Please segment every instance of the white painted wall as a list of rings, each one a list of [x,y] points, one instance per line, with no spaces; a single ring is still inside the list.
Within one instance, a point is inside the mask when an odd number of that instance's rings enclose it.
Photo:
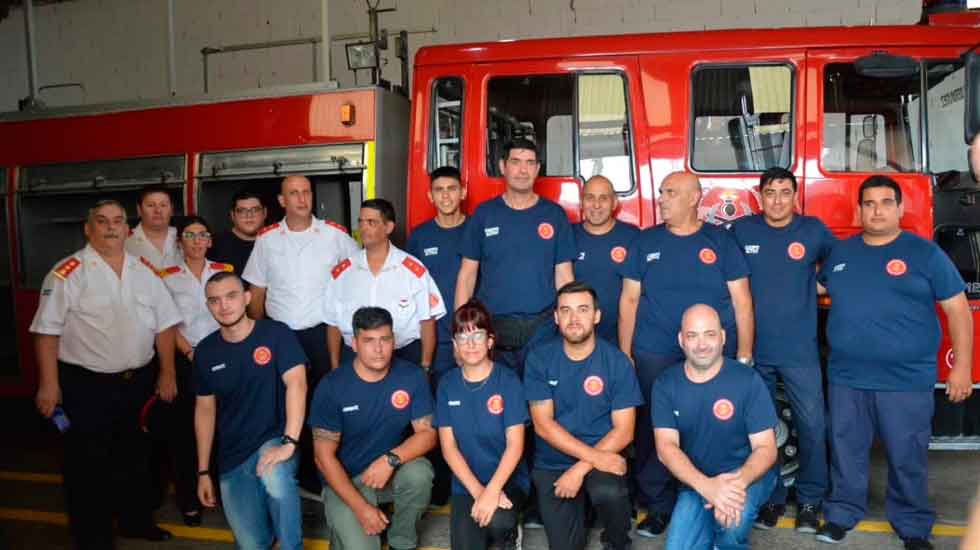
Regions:
[[[381,26],[391,31],[435,29],[432,33],[410,34],[411,54],[423,45],[514,38],[755,27],[891,24],[908,24],[919,20],[921,0],[647,0],[380,0],[380,7],[395,7],[399,11],[381,15]],[[79,0],[35,8],[40,86],[76,82],[85,87],[47,90],[40,97],[50,105],[94,103],[166,96],[167,88],[166,0]],[[178,95],[203,93],[201,47],[318,36],[320,29],[320,0],[176,0],[176,54]],[[308,45],[211,56],[208,83],[212,93],[313,81],[315,68],[312,46]],[[0,111],[16,110],[18,100],[28,94],[23,12],[15,8],[0,26]],[[329,0],[330,32],[335,35],[367,31],[366,0]],[[345,85],[354,84],[354,75],[347,70],[343,42],[332,46],[333,77]],[[391,49],[383,76],[399,84],[401,71]],[[358,80],[366,83],[368,75],[363,71]]]

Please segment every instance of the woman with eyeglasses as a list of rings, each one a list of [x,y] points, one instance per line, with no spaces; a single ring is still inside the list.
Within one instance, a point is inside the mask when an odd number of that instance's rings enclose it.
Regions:
[[[460,368],[449,371],[442,376],[438,385],[435,419],[443,455],[454,475],[452,487],[451,544],[453,550],[486,550],[492,541],[504,549],[520,548],[522,536],[516,515],[529,491],[528,471],[522,459],[525,428],[528,417],[522,383],[511,369],[494,363],[491,357],[494,337],[490,314],[479,301],[472,299],[455,312],[453,322],[453,343]]]
[[[209,278],[217,272],[234,270],[232,265],[210,261],[205,257],[212,243],[208,222],[198,216],[188,216],[178,227],[179,244],[184,256],[183,263],[162,269],[160,275],[173,297],[183,320],[177,327],[176,346],[177,399],[162,416],[164,425],[161,434],[167,441],[178,501],[185,525],[194,526],[201,524],[201,506],[197,497],[197,460],[193,428],[193,419],[195,399],[191,378],[194,347],[205,337],[220,328],[206,306],[204,288]]]

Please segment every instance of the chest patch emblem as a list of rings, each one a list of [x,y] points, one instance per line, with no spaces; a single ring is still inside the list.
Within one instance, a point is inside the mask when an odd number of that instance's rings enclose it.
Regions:
[[[499,415],[503,413],[504,407],[504,400],[500,394],[494,394],[488,399],[487,404],[487,408],[490,413],[494,415]]]
[[[907,265],[903,260],[899,259],[891,259],[886,265],[886,271],[890,276],[896,277],[904,275],[907,271]]]
[[[793,242],[788,246],[787,251],[790,258],[798,261],[804,258],[806,251],[805,245],[799,242]]]
[[[537,230],[538,234],[542,239],[546,240],[550,240],[554,235],[554,229],[552,225],[548,222],[544,222],[538,225]]]
[[[616,246],[611,250],[610,255],[613,262],[617,263],[621,263],[626,260],[627,255],[627,251],[624,247],[620,246]]]
[[[713,414],[718,420],[727,421],[733,417],[735,410],[734,406],[730,400],[722,398],[716,401],[713,406]]]
[[[709,265],[714,264],[717,260],[717,256],[715,252],[710,248],[703,248],[699,253],[699,258],[704,264]]]
[[[270,363],[272,358],[272,352],[268,347],[264,346],[258,346],[253,352],[253,359],[256,364],[260,366],[264,366]]]
[[[598,396],[603,392],[604,386],[604,381],[598,376],[593,375],[586,378],[583,384],[583,388],[586,394],[590,396]]]
[[[408,407],[411,401],[410,395],[404,390],[397,390],[392,393],[390,400],[393,407],[398,410],[403,410]]]
[[[431,247],[423,249],[424,256],[431,256],[438,255],[439,251],[439,247]]]

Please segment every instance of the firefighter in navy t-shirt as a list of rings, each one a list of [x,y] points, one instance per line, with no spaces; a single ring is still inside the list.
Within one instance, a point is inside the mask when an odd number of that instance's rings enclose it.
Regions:
[[[627,357],[613,345],[594,333],[601,316],[595,291],[583,283],[574,281],[559,289],[554,318],[561,335],[533,347],[528,354],[524,385],[536,436],[532,478],[538,497],[538,505],[550,548],[567,550],[582,550],[587,542],[588,530],[585,524],[587,492],[604,528],[601,538],[605,549],[624,550],[631,546],[629,535],[631,507],[626,479],[626,463],[620,452],[633,441],[636,407],[644,402],[633,369]]]
[[[207,306],[222,328],[203,339],[195,349],[194,358],[196,392],[195,421],[198,470],[198,497],[205,506],[215,507],[216,496],[208,470],[214,438],[217,433],[217,453],[223,510],[240,548],[270,548],[275,540],[282,549],[299,549],[303,548],[302,517],[296,473],[298,458],[297,446],[305,412],[307,386],[305,364],[307,359],[295,334],[284,324],[270,320],[253,320],[246,316],[246,308],[251,296],[237,274],[223,271],[211,276],[205,287]]]
[[[605,176],[593,176],[584,185],[582,195],[582,223],[575,225],[574,230],[578,254],[574,267],[576,278],[592,286],[597,291],[602,318],[597,328],[598,335],[618,345],[618,320],[623,274],[629,246],[640,231],[634,226],[616,219],[615,214],[618,207],[618,200],[612,183]]]
[[[564,210],[557,204],[539,196],[532,189],[540,168],[536,145],[528,140],[518,139],[505,145],[499,167],[506,182],[506,189],[502,195],[481,204],[467,223],[462,242],[462,260],[455,293],[455,306],[459,307],[475,295],[487,306],[493,316],[497,336],[496,359],[522,375],[528,343],[542,338],[551,327],[548,323],[556,289],[573,279],[572,261],[576,258],[573,232]]]
[[[644,398],[648,400],[653,382],[662,370],[683,360],[684,356],[676,338],[683,312],[694,303],[705,303],[717,310],[728,335],[723,355],[751,364],[752,358],[754,322],[747,263],[730,232],[697,219],[702,190],[698,178],[691,173],[675,172],[663,179],[658,200],[664,224],[645,230],[635,238],[629,250],[623,287],[619,325],[620,349],[634,360]],[[645,407],[638,412],[636,445],[635,479],[640,501],[647,506],[648,517],[637,526],[637,533],[648,538],[661,534],[668,523],[676,492],[676,485],[653,451],[653,442],[648,436],[651,431],[649,407]]]
[[[722,355],[726,334],[715,309],[698,303],[685,312],[677,338],[686,355],[686,361],[663,372],[655,383],[652,396],[657,455],[683,486],[678,495],[666,541],[666,550],[747,549],[752,523],[759,509],[768,499],[776,483],[777,473],[772,467],[776,463],[777,452],[774,427],[777,421],[773,405],[764,382],[754,370]]]
[[[331,547],[347,550],[381,550],[380,533],[386,530],[390,550],[415,549],[418,545],[418,522],[429,504],[433,475],[432,467],[424,455],[436,446],[437,434],[432,425],[433,405],[431,391],[424,372],[417,366],[393,357],[394,345],[393,320],[389,311],[378,307],[363,307],[354,312],[352,322],[354,359],[331,372],[315,390],[308,422],[313,432],[317,464],[324,482],[323,499],[326,518],[330,528]],[[378,507],[383,502],[394,502],[394,513],[389,519]]]
[[[861,184],[858,197],[863,233],[838,243],[821,268],[818,280],[833,300],[826,329],[831,351],[827,368],[831,457],[830,492],[824,504],[825,523],[817,534],[818,541],[839,543],[866,513],[869,470],[869,450],[875,435],[883,442],[889,466],[889,484],[886,500],[886,514],[896,533],[904,540],[906,549],[915,550],[933,548],[928,539],[936,516],[928,501],[927,455],[934,407],[934,385],[937,379],[937,355],[941,334],[936,308],[937,301],[947,318],[952,347],[946,392],[951,402],[961,402],[971,394],[972,322],[964,281],[946,254],[935,244],[899,228],[903,210],[901,187],[887,176],[871,176]]]
[[[824,261],[837,240],[818,218],[794,214],[797,203],[797,183],[793,174],[784,168],[775,167],[764,172],[760,180],[762,214],[740,218],[730,227],[753,273],[750,282],[754,304],[756,333],[754,355],[756,367],[774,397],[780,380],[791,405],[799,442],[799,467],[795,483],[797,499],[796,529],[803,533],[815,533],[819,525],[819,511],[827,489],[826,430],[825,405],[817,339],[816,272],[818,264]],[[755,526],[765,530],[774,527],[785,508],[787,487],[779,482],[769,501],[759,513]]]

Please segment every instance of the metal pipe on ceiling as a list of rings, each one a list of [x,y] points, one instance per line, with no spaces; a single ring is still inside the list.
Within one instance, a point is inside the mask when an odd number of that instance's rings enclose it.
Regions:
[[[175,51],[175,0],[168,0],[167,8],[168,36],[167,64],[168,74],[168,90],[170,97],[177,96],[177,85]]]
[[[332,79],[331,64],[331,42],[329,39],[329,23],[328,4],[329,0],[321,0],[321,20],[320,53],[319,60],[320,64],[319,79],[322,82],[328,82]]]
[[[32,108],[39,105],[38,93],[37,70],[35,38],[34,13],[32,0],[23,0],[25,31],[26,47],[28,59],[28,82],[29,88],[28,107]]]

